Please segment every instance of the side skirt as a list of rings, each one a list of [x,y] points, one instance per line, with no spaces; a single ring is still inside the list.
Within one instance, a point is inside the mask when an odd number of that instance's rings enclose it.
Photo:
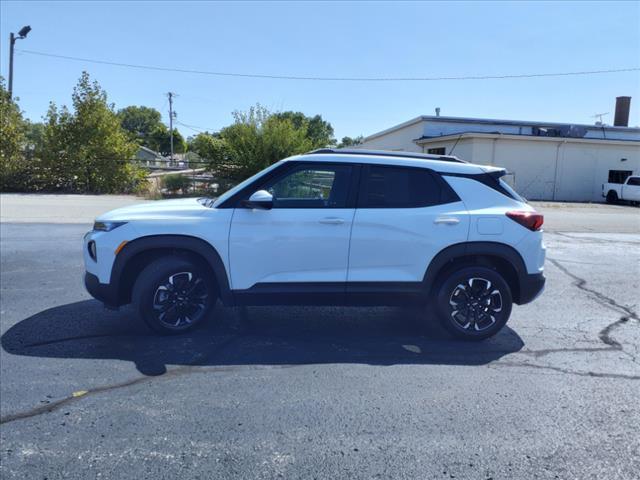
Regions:
[[[330,306],[388,306],[419,305],[425,303],[427,299],[423,282],[329,282],[285,283],[258,283],[249,289],[232,291],[234,299],[236,305],[252,306],[267,305],[299,305]]]

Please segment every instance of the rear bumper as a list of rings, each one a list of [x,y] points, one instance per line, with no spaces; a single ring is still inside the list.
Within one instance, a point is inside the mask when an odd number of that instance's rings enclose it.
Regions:
[[[537,274],[529,274],[521,277],[520,282],[520,289],[518,301],[515,303],[522,305],[530,302],[537,298],[542,293],[544,289],[546,279],[542,273]]]
[[[84,282],[86,290],[96,299],[104,303],[108,308],[118,308],[117,294],[117,290],[112,284],[101,284],[97,276],[89,272],[85,272]]]

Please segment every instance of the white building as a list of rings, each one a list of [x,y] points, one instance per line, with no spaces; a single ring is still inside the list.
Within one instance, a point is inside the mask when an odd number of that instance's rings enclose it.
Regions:
[[[367,137],[360,148],[454,155],[462,159],[475,163],[505,167],[512,174],[505,178],[525,197],[534,200],[585,201],[602,201],[602,183],[610,181],[621,182],[630,174],[640,174],[640,128],[635,128],[599,125],[575,125],[552,123],[431,116],[421,116]]]

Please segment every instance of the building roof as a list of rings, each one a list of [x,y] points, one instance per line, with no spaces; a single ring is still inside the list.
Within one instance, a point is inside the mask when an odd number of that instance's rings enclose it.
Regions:
[[[613,144],[639,144],[640,140],[629,139],[607,138],[576,137],[544,136],[525,134],[516,134],[496,132],[475,132],[470,131],[450,134],[439,136],[423,136],[413,140],[416,144],[421,145],[429,143],[435,143],[443,141],[457,140],[467,138],[499,138],[519,140],[529,140],[559,142],[596,143],[602,144],[603,142]]]
[[[321,153],[311,152],[286,158],[281,162],[298,161],[304,161],[323,162],[329,163],[334,162],[379,165],[392,165],[425,168],[428,168],[438,172],[479,174],[503,169],[457,161],[443,160],[438,156],[424,155],[409,156],[406,152],[385,152],[389,155],[380,155],[369,153],[365,150],[360,152],[346,153],[341,153],[338,149],[333,153]]]
[[[321,154],[361,155],[365,155],[387,157],[401,157],[417,159],[422,159],[444,161],[448,162],[467,163],[466,161],[462,160],[455,156],[449,155],[439,155],[413,152],[399,151],[378,150],[354,148],[322,148],[308,152],[302,155]]]
[[[432,121],[446,123],[467,123],[489,125],[505,125],[518,126],[541,127],[560,127],[570,125],[592,130],[601,130],[608,131],[640,133],[640,128],[636,127],[621,127],[605,125],[585,124],[577,124],[569,122],[562,123],[554,122],[491,119],[462,117],[432,116],[422,115],[397,125],[365,137],[364,142],[420,122]]]
[[[156,156],[158,158],[164,158],[160,153],[153,150],[147,147],[140,145],[138,147],[138,151],[142,151]]]

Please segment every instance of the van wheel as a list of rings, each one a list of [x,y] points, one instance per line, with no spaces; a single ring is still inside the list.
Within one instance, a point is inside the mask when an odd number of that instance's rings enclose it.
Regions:
[[[443,326],[447,331],[456,337],[467,340],[483,340],[496,334],[506,323],[509,318],[512,307],[512,295],[509,287],[500,274],[495,271],[485,267],[465,267],[450,274],[444,281],[437,294],[437,300],[438,315]]]
[[[178,334],[189,330],[202,323],[212,311],[216,301],[216,295],[215,286],[210,274],[189,261],[178,257],[163,257],[153,262],[143,269],[135,283],[132,298],[135,309],[148,326],[158,333],[165,335]]]
[[[606,198],[606,202],[612,204],[617,202],[618,201],[618,197],[617,193],[613,190],[610,190],[607,194]]]

